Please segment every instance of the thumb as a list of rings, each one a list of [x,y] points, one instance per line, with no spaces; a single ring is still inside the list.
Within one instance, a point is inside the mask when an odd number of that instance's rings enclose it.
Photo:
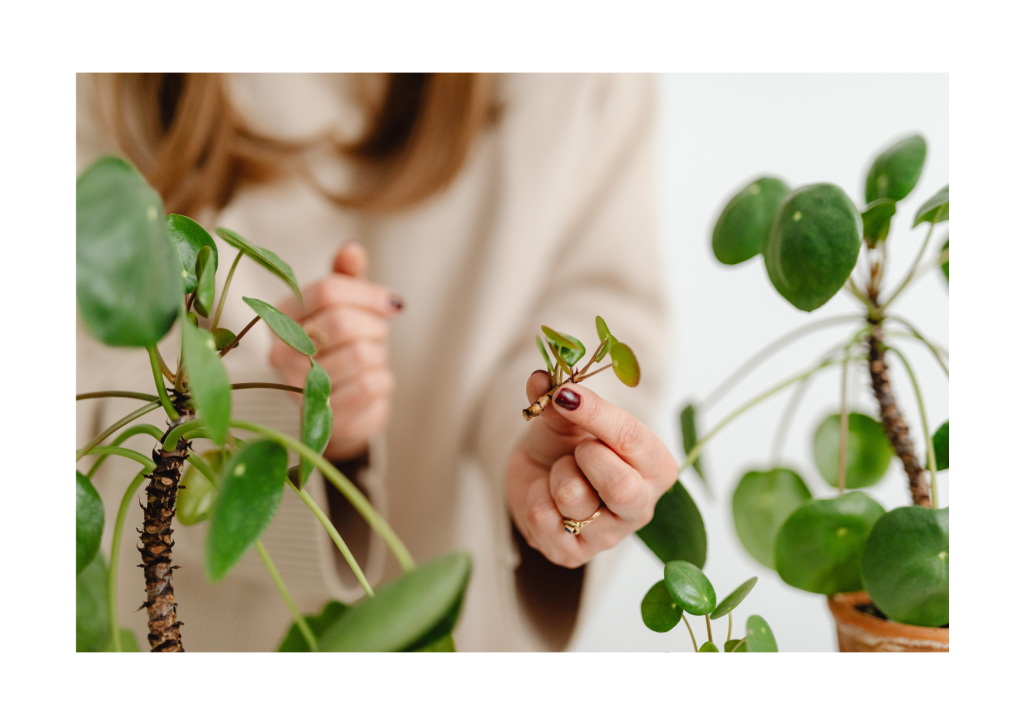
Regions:
[[[347,241],[341,247],[335,257],[333,264],[333,272],[359,278],[365,278],[368,265],[368,256],[364,247],[356,241]]]

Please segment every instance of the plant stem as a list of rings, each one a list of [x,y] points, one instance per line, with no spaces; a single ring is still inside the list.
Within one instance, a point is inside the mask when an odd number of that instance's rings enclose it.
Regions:
[[[910,379],[915,392],[924,431],[925,443],[928,464],[931,477],[930,489],[931,493],[931,506],[937,509],[939,505],[937,494],[937,467],[933,441],[928,423],[924,402],[916,377],[909,363],[903,354],[897,349],[890,346],[889,349],[899,357],[903,364]]]
[[[745,643],[746,637],[744,637],[744,638],[740,640],[733,646],[732,650],[727,652],[733,653],[737,651],[739,647],[740,647]]]
[[[232,384],[231,388],[234,390],[261,389],[271,389],[280,390],[303,394],[304,390],[298,387],[282,384],[258,382],[246,382],[240,383]]]
[[[344,495],[371,527],[380,535],[405,571],[415,570],[415,564],[407,549],[391,528],[359,490],[327,460],[302,443],[276,430],[251,422],[236,420],[231,420],[228,426],[254,432],[279,443],[291,449],[310,462]]]
[[[838,363],[839,362],[830,360],[822,362],[807,370],[785,380],[746,402],[723,419],[696,443],[679,470],[679,476],[696,460],[705,444],[731,421],[747,410],[778,392],[795,383],[809,377],[821,369]]]
[[[700,652],[696,642],[694,634],[686,616],[684,611],[681,613],[683,621],[687,628],[689,632],[694,649],[694,652]]]
[[[161,407],[160,402],[154,401],[132,412],[116,422],[98,435],[81,449],[76,452],[76,462],[79,460],[109,436],[122,427],[148,413]]]
[[[329,518],[304,489],[300,490],[289,481],[289,485],[303,501],[326,530],[349,565],[363,589],[369,596],[374,597],[374,592],[361,568],[334,525]]]
[[[726,642],[728,642],[731,638],[732,622],[733,620],[731,610],[728,614],[728,626]]]
[[[579,383],[588,378],[592,377],[609,368],[613,367],[613,364],[608,364],[604,366],[588,374],[589,375],[578,376],[572,381],[575,383]]]
[[[929,228],[923,243],[915,259],[903,280],[886,302],[881,304],[878,308],[882,311],[888,308],[892,303],[910,282],[913,278],[917,267],[925,252],[930,240],[935,227],[934,219],[937,219],[941,212],[941,208],[936,210],[933,220],[929,225]]]
[[[711,629],[710,618],[708,614],[705,614],[704,618],[705,617],[707,628],[709,642],[713,643],[712,631]]]
[[[266,567],[278,590],[292,614],[297,626],[313,653],[318,651],[316,639],[306,620],[297,606],[261,540],[257,539],[256,547]]]
[[[147,473],[144,469],[133,479],[126,490],[121,502],[115,522],[109,562],[108,579],[109,617],[114,649],[116,653],[121,651],[120,629],[118,621],[117,594],[119,553],[123,527],[131,500]]]
[[[227,295],[236,269],[243,255],[243,251],[239,251],[230,269],[223,288],[221,292],[221,296],[218,305],[211,323],[211,329],[216,328],[218,325]]]
[[[715,403],[738,382],[768,357],[792,342],[816,330],[845,322],[853,322],[861,320],[861,316],[855,315],[845,315],[831,318],[822,319],[793,330],[764,347],[739,367],[707,396],[703,400],[701,408],[705,410]]]
[[[204,420],[200,418],[196,418],[173,427],[167,432],[163,442],[162,447],[165,452],[173,451],[177,445],[179,439],[183,436],[206,425]]]
[[[163,359],[158,347],[154,344],[153,348],[162,374],[167,381],[173,384],[175,376],[170,370],[169,367]]]
[[[948,368],[941,358],[940,352],[944,352],[947,357],[949,352],[927,339],[908,321],[904,318],[892,314],[889,318],[901,324],[907,328],[912,336],[924,344],[932,353],[938,363],[948,377],[949,373]]]
[[[869,313],[874,314],[876,310],[876,307],[866,295],[856,287],[852,280],[848,278],[844,288],[851,293],[868,308]]]
[[[157,358],[156,347],[154,345],[146,347],[148,352],[160,402],[167,413],[170,419],[175,420],[180,416],[172,404],[163,383],[162,376]]]
[[[262,318],[258,315],[249,322],[223,350],[219,352],[220,357],[224,357],[229,351],[235,347],[246,333]]]
[[[111,390],[109,391],[100,391],[76,395],[76,401],[103,398],[125,398],[134,399],[152,402],[159,400],[157,396],[150,394],[128,391]]]
[[[139,424],[127,429],[117,436],[112,443],[113,446],[118,446],[131,437],[140,433],[146,433],[152,436],[159,441],[163,434],[161,430],[150,424]],[[98,457],[88,472],[87,477],[91,479],[92,477],[106,459],[108,455],[104,454]],[[97,452],[94,448],[93,453]]]
[[[146,469],[147,474],[152,472],[155,467],[155,464],[152,459],[136,451],[118,446],[100,446],[92,449],[90,453],[104,456],[115,455],[131,459],[143,465]]]
[[[849,416],[847,394],[847,384],[849,356],[849,346],[843,359],[841,378],[840,437],[838,459],[837,487],[839,496],[843,495],[845,489]]]

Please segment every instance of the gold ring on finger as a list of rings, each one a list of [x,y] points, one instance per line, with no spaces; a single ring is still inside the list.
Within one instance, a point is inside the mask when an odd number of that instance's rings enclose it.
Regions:
[[[575,536],[580,534],[583,527],[595,520],[600,514],[600,509],[596,513],[589,518],[581,521],[568,518],[563,519],[564,528],[569,533]]]

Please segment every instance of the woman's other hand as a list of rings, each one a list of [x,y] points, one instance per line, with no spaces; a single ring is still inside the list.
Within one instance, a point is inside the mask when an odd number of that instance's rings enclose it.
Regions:
[[[553,563],[574,569],[586,563],[598,552],[610,548],[651,521],[656,502],[677,478],[677,463],[664,443],[631,414],[608,403],[588,388],[565,383],[542,415],[532,422],[525,439],[513,455],[506,473],[507,499],[514,522],[530,546],[544,554]],[[532,403],[550,388],[548,373],[537,370],[527,381],[527,396]],[[575,535],[566,531],[563,519],[584,521],[600,510],[602,514]]]
[[[365,451],[370,439],[383,432],[389,420],[391,393],[394,387],[394,378],[388,366],[387,353],[388,323],[403,307],[402,299],[386,288],[366,281],[367,253],[359,243],[349,242],[342,246],[334,261],[332,274],[303,289],[304,307],[293,296],[279,303],[278,308],[302,325],[317,349],[315,359],[327,371],[331,381],[331,404],[334,415],[333,433],[323,456],[336,461],[354,458]],[[276,339],[269,359],[286,384],[303,388],[309,368],[308,358]]]

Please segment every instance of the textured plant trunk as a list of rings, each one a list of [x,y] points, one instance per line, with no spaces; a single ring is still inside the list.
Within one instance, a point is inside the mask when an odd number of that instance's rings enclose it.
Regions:
[[[873,391],[880,407],[880,415],[883,426],[896,454],[902,463],[908,480],[914,504],[926,507],[932,507],[930,488],[925,471],[916,456],[908,428],[892,394],[887,365],[885,361],[883,345],[880,339],[880,325],[872,329],[869,339],[869,365]]]
[[[180,438],[173,452],[164,452],[161,443],[154,448],[153,456],[156,466],[146,490],[147,498],[140,548],[145,574],[147,599],[143,606],[148,610],[150,632],[148,638],[152,652],[184,652],[180,632],[181,623],[177,620],[176,605],[171,573],[178,568],[170,563],[173,543],[171,526],[182,469],[189,452],[190,442]],[[194,417],[193,412],[180,410],[179,424]]]

